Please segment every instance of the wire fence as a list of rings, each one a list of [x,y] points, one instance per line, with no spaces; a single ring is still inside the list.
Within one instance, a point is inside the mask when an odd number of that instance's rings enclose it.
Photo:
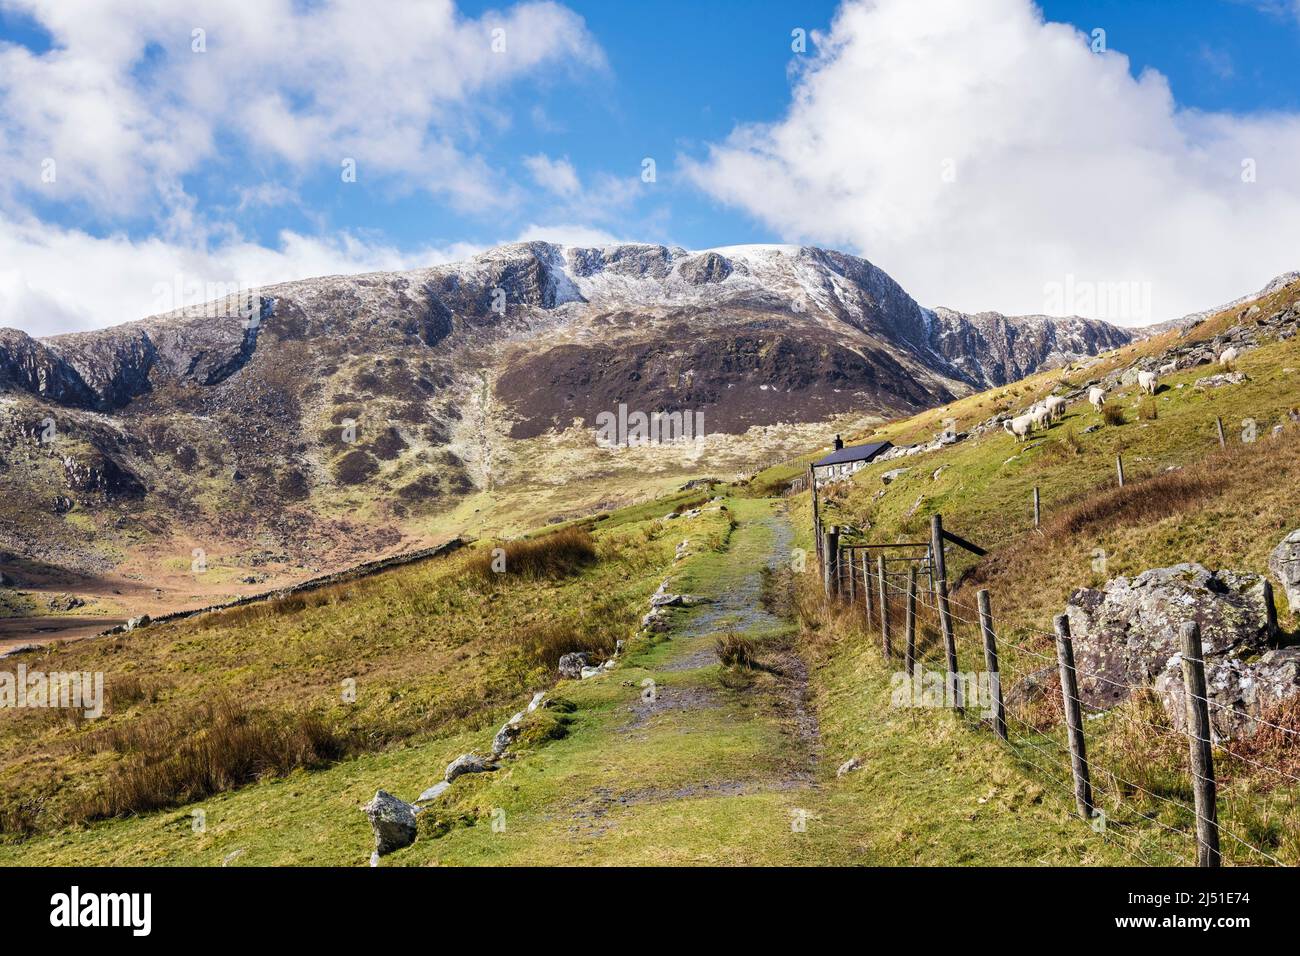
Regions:
[[[1185,730],[1141,712],[1141,702],[1150,700],[1153,689],[1076,667],[1067,621],[1058,618],[1056,634],[993,615],[988,591],[980,592],[978,607],[951,596],[945,581],[941,516],[931,541],[892,545],[840,544],[836,537],[827,538],[818,549],[828,599],[839,612],[861,614],[870,632],[878,635],[886,662],[905,664],[907,680],[942,685],[942,707],[957,710],[974,728],[991,729],[1035,778],[1047,784],[1053,796],[1071,804],[1095,831],[1132,861],[1145,865],[1219,864],[1221,843],[1237,859],[1257,865],[1286,865],[1256,834],[1220,820],[1213,757],[1243,762],[1280,785],[1300,783],[1300,778],[1285,770],[1215,746],[1209,728],[1209,709],[1224,709],[1294,739],[1297,731],[1216,702],[1204,690],[1204,661],[1190,648],[1201,648],[1199,630],[1185,642],[1184,696],[1189,708]],[[1083,707],[1077,688],[1077,678],[1123,690],[1127,700],[1108,709]],[[1085,725],[1101,726],[1123,722],[1142,751],[1125,762],[1110,745],[1113,734],[1086,733]],[[1037,681],[1039,706],[1050,711],[1036,720],[1030,695],[1022,691],[1017,705],[1007,709],[1002,689],[1018,681],[1023,690]],[[963,672],[962,662],[981,661],[984,666]],[[1101,747],[1088,753],[1086,737]],[[1052,697],[1060,691],[1059,710]]]

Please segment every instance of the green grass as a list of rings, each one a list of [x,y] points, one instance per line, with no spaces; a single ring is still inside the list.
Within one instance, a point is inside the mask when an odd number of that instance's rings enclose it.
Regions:
[[[573,639],[604,645],[631,634],[650,594],[668,576],[672,589],[727,601],[674,612],[669,634],[634,639],[613,672],[557,687],[574,712],[533,718],[548,729],[492,773],[464,777],[422,815],[420,839],[384,865],[651,864],[1094,865],[1188,863],[1187,814],[1136,794],[1103,799],[1113,827],[1100,836],[1077,819],[1063,765],[1042,755],[1062,747],[1060,726],[1026,729],[1006,745],[975,721],[942,709],[891,707],[892,665],[882,662],[877,635],[855,615],[825,609],[814,574],[758,573],[771,560],[783,567],[788,544],[810,550],[808,496],[764,498],[804,472],[809,454],[737,486],[719,509],[704,489],[676,492],[657,477],[645,485],[668,494],[596,516],[563,521],[592,530],[600,560],[563,580],[470,583],[470,554],[333,590],[314,607],[254,609],[51,652],[45,662],[160,682],[159,700],[109,713],[108,725],[133,723],[221,691],[240,690],[277,711],[310,708],[371,740],[335,766],[266,779],[191,805],[81,825],[61,824],[57,805],[111,772],[114,754],[75,757],[69,746],[93,728],[0,713],[4,799],[49,792],[41,834],[0,841],[0,863],[365,864],[372,841],[361,807],[379,787],[412,800],[461,752],[486,749],[497,726],[535,689],[552,684],[555,650]],[[1190,386],[1208,367],[1165,378],[1154,419],[1138,417],[1136,387],[1108,397],[1126,408],[1125,424],[1083,432],[1101,418],[1080,403],[1037,444],[1018,445],[1001,431],[934,453],[869,467],[831,494],[827,519],[869,527],[874,540],[922,537],[930,515],[993,552],[983,562],[954,552],[953,577],[970,572],[970,585],[954,592],[962,615],[976,585],[990,587],[1002,630],[1005,683],[1040,666],[1044,630],[1074,588],[1181,559],[1262,572],[1269,551],[1294,522],[1300,460],[1295,427],[1275,441],[1268,432],[1296,403],[1300,344],[1268,344],[1237,361],[1252,381],[1205,394]],[[1182,755],[1129,730],[1120,712],[1088,723],[1098,782],[1110,793],[1119,775],[1176,800],[1186,799]],[[1225,760],[1220,812],[1224,825],[1291,861],[1300,858],[1293,790],[1262,786],[1245,764]],[[1051,371],[872,431],[900,443],[932,438],[951,415],[963,429],[1003,408],[1023,408],[1047,392],[1063,374]],[[1218,452],[1213,416],[1230,426],[1249,416],[1259,421],[1260,442]],[[724,668],[708,653],[723,632],[748,641],[756,661]],[[1127,347],[1086,371],[1066,371],[1075,384],[1163,347],[1159,341]],[[960,625],[960,668],[981,667],[977,634]],[[1172,464],[1192,482],[1180,497],[1152,478]],[[358,674],[359,702],[345,709],[336,699],[339,680]],[[1042,489],[1045,527],[1031,529],[1030,494]],[[1130,486],[1110,488],[1116,453],[1125,456]],[[501,523],[540,515],[556,498],[532,503]],[[661,520],[669,511],[704,507],[696,519]],[[912,470],[886,488],[879,473],[902,466]],[[838,778],[834,770],[851,756],[863,768]],[[647,680],[659,696],[657,709],[643,704]],[[206,831],[193,832],[194,809],[206,811]],[[673,560],[681,539],[691,539],[685,560]],[[1253,861],[1224,844],[1231,862]],[[809,711],[820,733],[807,735]]]
[[[357,750],[380,749],[410,737],[492,721],[530,691],[552,684],[559,655],[574,648],[612,649],[616,640],[631,636],[648,597],[672,562],[675,542],[658,522],[644,521],[596,534],[598,560],[558,579],[478,574],[476,549],[299,597],[261,603],[112,637],[53,647],[23,659],[29,669],[103,672],[109,700],[106,717],[96,721],[63,720],[58,711],[0,709],[0,816],[10,828],[48,829],[86,818],[85,806],[131,763],[141,759],[133,745],[116,745],[107,734],[152,728],[150,749],[167,750],[166,737],[188,734],[189,714],[203,703],[223,696],[268,714],[314,713],[351,738]],[[114,704],[114,688],[120,684],[148,684],[150,699]],[[680,528],[726,527],[716,514],[709,519],[683,520]],[[355,681],[355,701],[343,699],[346,681]]]
[[[739,686],[727,686],[726,670],[715,661],[677,670],[682,661],[711,646],[718,627],[738,627],[752,640],[760,661],[787,668],[799,623],[752,614],[744,603],[734,610],[707,605],[675,613],[677,625],[668,636],[633,642],[619,668],[598,678],[561,684],[557,691],[575,705],[563,737],[522,751],[495,773],[464,777],[422,816],[420,840],[385,860],[385,864],[753,864],[757,865],[1119,862],[1110,848],[1020,775],[1010,754],[943,714],[904,714],[889,708],[888,679],[867,636],[843,631],[835,642],[806,641],[815,668],[812,683],[823,732],[816,744],[797,734],[791,691],[772,671],[760,670]],[[378,753],[361,754],[330,768],[258,783],[187,807],[67,829],[0,847],[0,863],[152,863],[217,865],[237,850],[233,865],[290,864],[363,865],[370,850],[369,828],[359,807],[380,787],[410,799],[439,778],[446,763],[464,750],[486,748],[494,724],[474,730],[421,736]],[[671,522],[670,543],[684,530],[699,536],[699,549],[677,567],[672,587],[706,596],[757,593],[758,571],[779,543],[782,502],[731,498],[727,512],[707,511],[695,528]],[[663,709],[638,713],[646,679],[653,679]],[[850,753],[862,758],[866,769],[837,779],[834,768]],[[192,831],[195,808],[206,813],[206,833]],[[824,751],[817,762],[809,761],[813,746]]]

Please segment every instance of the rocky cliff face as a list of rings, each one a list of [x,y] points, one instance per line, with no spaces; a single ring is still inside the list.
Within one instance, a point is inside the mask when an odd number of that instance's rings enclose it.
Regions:
[[[391,540],[401,522],[449,508],[468,493],[531,473],[514,444],[547,440],[625,404],[638,411],[701,411],[710,434],[739,436],[755,428],[824,421],[843,412],[902,414],[1128,342],[1129,334],[1101,323],[924,309],[881,270],[863,259],[813,247],[735,247],[699,252],[646,244],[577,249],[535,242],[499,247],[465,262],[402,273],[333,277],[291,282],[114,328],[36,341],[14,330],[0,330],[0,482],[7,501],[31,501],[30,508],[0,507],[0,549],[93,564],[83,551],[120,538],[160,540],[203,532],[250,540],[268,562],[311,548],[343,508],[369,501],[374,541]],[[61,517],[78,509],[98,522],[97,535],[87,535]]]

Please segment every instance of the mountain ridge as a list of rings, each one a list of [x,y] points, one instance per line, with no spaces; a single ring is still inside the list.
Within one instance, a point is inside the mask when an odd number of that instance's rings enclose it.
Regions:
[[[1133,335],[1103,323],[925,309],[883,271],[865,259],[815,247],[743,246],[697,251],[646,243],[577,248],[537,241],[496,247],[466,261],[399,272],[313,278],[247,289],[114,327],[36,339],[12,329],[0,333],[0,567],[17,580],[40,581],[34,567],[92,575],[125,574],[198,604],[468,533],[527,527],[623,503],[704,474],[737,473],[848,428],[946,403],[963,394],[1126,344]],[[641,410],[702,413],[707,435],[698,442],[645,449],[596,448],[593,432],[597,417],[622,405]],[[190,573],[190,552],[213,556],[221,573]]]

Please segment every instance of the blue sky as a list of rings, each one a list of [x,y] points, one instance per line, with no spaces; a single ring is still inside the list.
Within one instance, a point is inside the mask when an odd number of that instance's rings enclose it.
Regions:
[[[0,192],[0,323],[43,333],[106,324],[148,312],[148,290],[175,272],[262,282],[321,271],[406,267],[453,258],[516,237],[551,237],[564,242],[636,239],[698,248],[748,242],[817,242],[864,254],[888,270],[925,304],[1037,312],[1043,286],[1066,274],[1094,283],[1142,281],[1154,285],[1158,321],[1206,297],[1240,295],[1299,262],[1268,251],[1296,234],[1274,233],[1268,246],[1233,254],[1234,235],[1204,255],[1223,272],[1215,279],[1183,280],[1187,250],[1151,258],[1163,222],[1216,234],[1243,216],[1273,215],[1254,230],[1283,228],[1300,198],[1292,141],[1300,114],[1300,4],[1291,0],[1158,2],[1041,2],[1040,17],[1077,28],[1076,38],[1041,26],[1030,0],[978,0],[933,8],[953,34],[936,38],[896,0],[866,5],[825,2],[571,2],[503,6],[466,0],[416,23],[397,4],[268,0],[265,22],[231,4],[168,4],[162,17],[143,0],[110,0],[76,16],[42,0],[0,0],[0,157],[15,173]],[[1234,191],[1241,164],[1268,152],[1292,159],[1290,172],[1264,159],[1253,192]],[[952,190],[906,177],[906,166],[953,164]],[[59,279],[72,255],[88,266],[80,290]],[[1106,52],[1087,61],[1079,56],[1094,28],[1105,29]],[[983,238],[1006,222],[1020,244],[990,248]],[[492,28],[507,24],[505,56],[486,52]],[[913,49],[918,63],[886,68],[885,59]],[[808,31],[807,53],[792,53],[792,29]],[[357,159],[356,182],[342,181],[340,160]],[[1113,230],[1087,217],[1109,205]],[[657,163],[656,182],[640,178],[646,156]],[[1059,195],[1060,209],[1050,218],[1033,213]],[[1071,117],[1100,133],[1080,142]],[[1041,150],[1031,167],[1017,170],[1014,157]],[[55,183],[40,180],[47,158],[58,164]],[[1114,233],[1135,234],[1130,247],[1116,251]],[[1005,43],[1014,55],[989,57],[989,45]],[[204,29],[204,51],[192,50],[196,27]],[[1040,119],[1059,143],[1044,147]]]

